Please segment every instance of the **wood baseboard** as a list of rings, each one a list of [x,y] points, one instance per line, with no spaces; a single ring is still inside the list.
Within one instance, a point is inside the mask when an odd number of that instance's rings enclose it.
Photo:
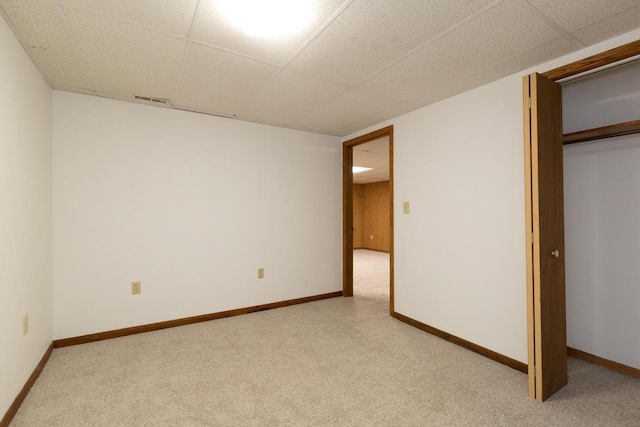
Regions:
[[[40,361],[27,381],[22,389],[14,400],[2,419],[0,421],[0,427],[8,427],[34,384],[48,361],[54,347],[52,343],[48,348]]]
[[[54,346],[56,348],[88,343],[120,337],[174,327],[187,325],[207,321],[230,317],[299,304],[342,296],[343,292],[339,291],[330,293],[255,306],[214,313],[179,319],[132,327],[69,338],[56,340],[52,341]]]
[[[393,311],[392,316],[398,320],[436,336],[457,345],[474,352],[524,373],[528,373],[528,365],[524,363],[508,357],[463,339],[455,336],[443,331],[425,324]]]
[[[583,360],[593,364],[598,365],[636,378],[640,378],[640,369],[635,368],[625,365],[579,350],[567,346],[567,352],[568,356]]]

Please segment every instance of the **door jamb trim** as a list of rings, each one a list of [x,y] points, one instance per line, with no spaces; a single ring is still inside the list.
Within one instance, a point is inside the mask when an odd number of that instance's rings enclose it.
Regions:
[[[393,134],[393,124],[350,140],[343,141],[343,297],[353,296],[353,176],[352,172],[353,160],[353,147],[387,136],[389,140],[389,212],[390,216],[389,233],[390,275],[390,314],[394,314],[394,223],[393,200],[393,145],[394,141]]]

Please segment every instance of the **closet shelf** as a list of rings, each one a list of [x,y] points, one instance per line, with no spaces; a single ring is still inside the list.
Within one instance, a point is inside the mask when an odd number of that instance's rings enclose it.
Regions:
[[[563,145],[573,144],[606,138],[631,134],[640,133],[640,120],[633,121],[622,123],[591,129],[575,132],[563,135]]]

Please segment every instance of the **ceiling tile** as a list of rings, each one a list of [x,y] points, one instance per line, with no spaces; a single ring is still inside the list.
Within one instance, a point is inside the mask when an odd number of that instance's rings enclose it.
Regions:
[[[177,106],[195,109],[201,111],[228,116],[237,115],[240,111],[276,73],[277,68],[257,61],[194,43],[191,47],[186,61],[185,68],[178,94],[174,102]]]
[[[385,137],[353,147],[353,165],[373,168],[373,170],[361,172],[353,175],[354,183],[364,183],[381,181],[389,179],[389,139],[386,135]]]
[[[576,49],[576,45],[575,41],[562,37],[515,56],[495,64],[487,68],[462,78],[461,80],[466,87],[478,87],[539,64],[544,63],[568,53]]]
[[[575,50],[575,42],[562,37],[530,50],[516,56],[497,63],[489,67],[473,73],[445,86],[436,88],[431,92],[421,97],[411,100],[414,104],[423,106],[431,104],[494,81],[520,71],[550,60]]]
[[[100,16],[85,13],[75,9],[66,9],[66,15],[71,31],[96,91],[127,95],[138,95],[161,98],[171,98],[176,84],[180,66],[186,45],[186,41]]]
[[[435,88],[430,92],[420,97],[416,98],[413,102],[417,105],[426,106],[459,94],[474,88],[470,79],[465,80],[458,80],[445,86]]]
[[[504,64],[496,64],[486,70],[488,71],[495,70],[496,75],[503,74],[496,79],[506,76],[512,73],[526,69],[549,61],[574,51],[579,48],[574,40],[563,37],[561,37],[524,52],[514,57],[507,59]],[[510,71],[498,74],[498,68],[502,67]]]
[[[640,6],[625,11],[594,23],[579,30],[572,33],[572,35],[585,45],[590,45],[633,30],[640,26]]]
[[[360,119],[346,126],[338,131],[338,134],[342,136],[350,134],[362,129],[375,125],[407,113],[416,109],[419,108],[417,105],[404,102],[400,102],[390,107],[368,116],[364,116]]]
[[[298,48],[322,26],[325,22],[342,4],[344,0],[313,0],[312,5],[314,12],[314,17],[308,28],[295,35],[275,38],[264,38],[248,36],[228,22],[220,11],[220,0],[210,0],[204,2],[195,27],[192,37],[196,40],[218,47],[236,52],[278,65],[286,65]]]
[[[90,90],[91,86],[82,73],[82,67],[78,57],[69,41],[63,24],[57,13],[55,4],[38,0],[1,0],[0,5],[23,41],[24,45],[44,75],[54,88],[70,87],[81,88]]]
[[[389,165],[388,157],[388,146],[386,153],[367,153],[372,154],[376,157],[366,156],[358,156],[354,151],[354,165],[372,168],[378,170],[383,169],[381,170],[388,169]]]
[[[317,38],[289,65],[290,69],[325,80],[349,85],[353,85],[371,73],[422,44],[447,28],[469,16],[491,3],[491,0],[476,0],[461,2],[453,2],[446,0],[425,1],[421,0],[402,1],[401,6],[394,0],[356,0]]]
[[[353,151],[373,153],[380,153],[387,154],[389,145],[389,136],[385,136],[378,139],[359,145],[353,147]]]
[[[345,135],[379,124],[423,106],[457,94],[578,49],[640,27],[640,0],[511,0],[505,1],[483,0],[313,0],[319,15],[307,30],[291,38],[274,40],[248,38],[222,21],[212,0],[0,0],[0,7],[39,69],[54,88],[128,100],[135,94],[170,99],[177,108],[329,134]],[[185,40],[189,32],[198,40]]]
[[[251,102],[244,111],[240,111],[239,118],[265,123],[276,123],[284,125],[289,125],[308,113],[348,90],[347,87],[316,79],[286,70],[284,70],[255,98]]]
[[[369,167],[369,164],[374,162],[379,159],[380,153],[375,153],[364,151],[356,150],[354,146],[353,152],[354,160],[354,165],[360,166]]]
[[[388,152],[384,154],[384,158],[379,159],[373,162],[369,162],[368,167],[371,167],[377,170],[388,170],[389,164],[388,156]]]
[[[327,103],[292,125],[299,127],[320,132],[337,132],[346,126],[363,118],[388,109],[398,104],[397,100],[390,99],[373,93],[354,90],[350,90]]]
[[[556,0],[528,0],[528,2],[555,22],[565,30],[570,33],[604,18],[613,15],[640,4],[639,0],[564,0],[560,1]]]
[[[466,25],[457,28],[419,49],[414,54],[386,69],[359,85],[359,89],[374,91],[383,95],[415,103],[415,99],[427,98],[442,87],[451,85],[465,76],[522,53],[559,37],[553,28],[538,18],[534,12],[520,3],[502,3],[469,21]]]
[[[454,69],[447,70],[440,65],[441,58],[436,58],[432,53],[445,42],[438,40],[403,60],[385,69],[357,86],[358,90],[371,91],[386,96],[401,100],[408,101],[432,92],[434,88],[445,86],[456,81],[460,78],[460,73]]]
[[[193,20],[198,0],[139,0],[135,1],[127,0],[60,0],[65,6],[79,8],[83,10],[142,25],[182,37],[187,37]]]

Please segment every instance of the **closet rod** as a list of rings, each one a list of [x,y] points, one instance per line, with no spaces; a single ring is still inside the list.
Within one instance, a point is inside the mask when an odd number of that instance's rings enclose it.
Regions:
[[[633,121],[622,123],[591,129],[571,133],[563,135],[563,145],[566,145],[619,136],[640,133],[640,120]]]

